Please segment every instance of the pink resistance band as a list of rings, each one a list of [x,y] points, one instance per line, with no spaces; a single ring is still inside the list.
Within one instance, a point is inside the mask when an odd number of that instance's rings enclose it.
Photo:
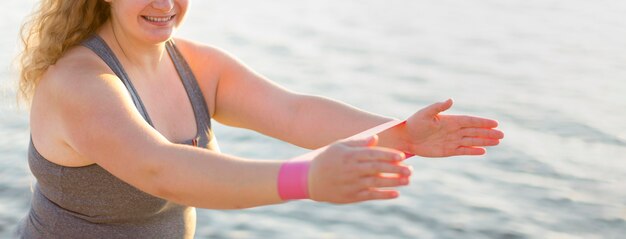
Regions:
[[[308,184],[308,173],[310,164],[313,158],[314,158],[329,146],[325,146],[300,156],[293,158],[283,163],[280,168],[278,178],[278,193],[282,200],[307,199],[309,198]],[[374,135],[406,122],[404,121],[394,120],[369,129],[346,139],[362,139]],[[414,155],[407,154],[407,158]]]

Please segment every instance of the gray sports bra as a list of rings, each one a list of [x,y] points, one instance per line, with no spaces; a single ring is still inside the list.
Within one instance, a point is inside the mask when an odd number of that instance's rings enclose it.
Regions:
[[[30,211],[18,227],[18,236],[24,238],[192,238],[195,230],[195,209],[168,201],[145,193],[115,177],[97,164],[80,167],[66,167],[52,163],[39,154],[31,140],[28,153],[28,160],[30,168],[37,181],[33,188],[33,196]],[[187,93],[192,106],[198,131],[196,137],[183,143],[218,151],[211,129],[209,111],[201,91],[190,68],[172,41],[167,41],[166,47]],[[137,108],[146,121],[154,127],[142,102],[122,66],[109,47],[97,34],[85,40],[82,44],[97,54],[125,84]]]

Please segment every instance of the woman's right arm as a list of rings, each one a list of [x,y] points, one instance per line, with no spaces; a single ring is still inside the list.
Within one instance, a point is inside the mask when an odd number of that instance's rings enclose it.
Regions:
[[[99,165],[120,179],[147,193],[182,204],[204,208],[225,209],[245,208],[282,202],[277,191],[277,179],[281,161],[249,160],[217,153],[204,149],[172,143],[145,122],[135,107],[124,86],[118,78],[111,74],[95,74],[87,68],[65,73],[53,74],[48,80],[55,82],[50,90],[54,90],[53,108],[58,117],[62,140],[81,157]],[[336,203],[347,203],[367,200],[395,198],[398,192],[380,188],[406,185],[408,178],[408,168],[400,164],[400,159],[396,159],[403,153],[389,149],[372,147],[374,139],[337,143],[312,161],[309,176],[309,189],[312,200]],[[379,173],[404,173],[402,177],[383,176]]]

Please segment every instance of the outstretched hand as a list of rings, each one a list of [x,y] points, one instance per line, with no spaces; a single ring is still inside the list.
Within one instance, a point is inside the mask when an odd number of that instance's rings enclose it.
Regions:
[[[505,136],[500,130],[493,129],[499,125],[495,120],[463,115],[441,115],[440,113],[451,108],[453,101],[449,99],[443,102],[436,103],[422,109],[407,119],[404,132],[404,138],[407,145],[407,153],[413,154],[425,157],[443,157],[461,155],[482,155],[487,151],[482,147],[498,145],[500,140]]]
[[[401,163],[405,158],[401,151],[383,147],[377,147],[378,136],[371,136],[367,138],[343,140],[331,145],[313,159],[309,173],[309,193],[312,200],[339,204],[359,202],[369,200],[395,199],[399,194],[395,187],[408,185],[411,168]]]

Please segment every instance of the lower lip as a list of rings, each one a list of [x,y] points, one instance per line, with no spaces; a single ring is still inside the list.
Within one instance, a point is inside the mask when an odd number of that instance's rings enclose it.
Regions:
[[[143,17],[141,17],[144,21],[152,25],[157,26],[166,26],[170,25],[171,21],[172,23],[176,17],[176,15],[173,15],[169,20],[165,21],[158,21],[160,22],[154,21],[150,21],[147,19]]]

